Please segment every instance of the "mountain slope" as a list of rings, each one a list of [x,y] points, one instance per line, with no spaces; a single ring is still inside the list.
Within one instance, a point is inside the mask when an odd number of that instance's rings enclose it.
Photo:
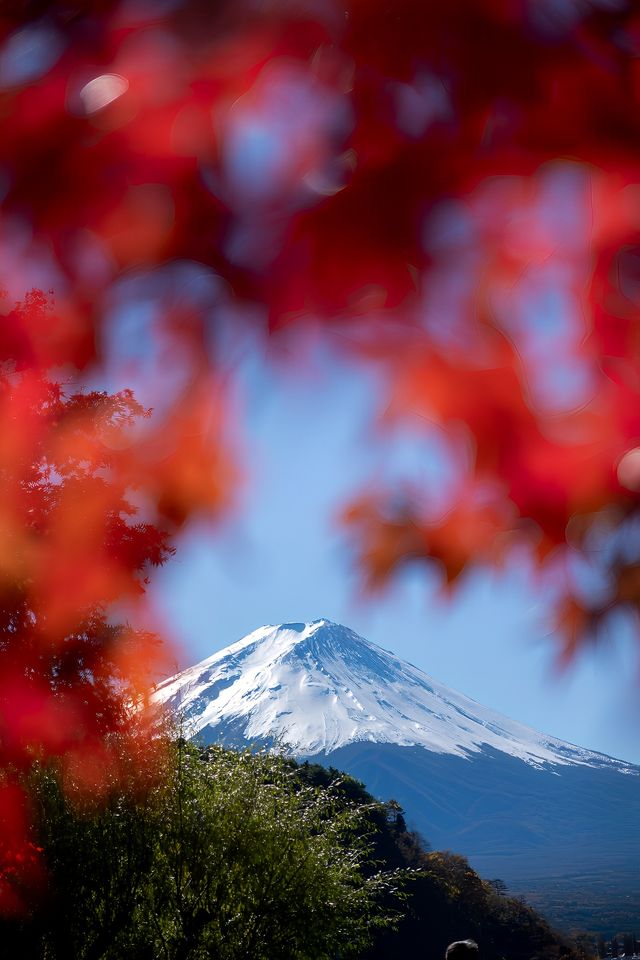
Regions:
[[[434,681],[427,674],[362,638],[349,629],[324,619],[311,623],[261,627],[233,645],[159,685],[155,699],[181,711],[192,735],[199,734],[208,739],[227,729],[249,742],[278,740],[296,755],[326,754],[351,743],[370,742],[422,747],[433,753],[468,758],[484,750],[493,750],[518,758],[535,767],[574,764],[635,772],[633,766],[539,733],[505,717]]]

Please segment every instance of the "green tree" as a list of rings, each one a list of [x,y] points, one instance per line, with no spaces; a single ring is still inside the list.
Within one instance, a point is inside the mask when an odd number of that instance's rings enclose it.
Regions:
[[[50,879],[50,894],[37,903],[29,919],[5,920],[0,934],[5,942],[20,943],[21,956],[50,960],[179,960],[260,958],[302,960],[351,956],[368,943],[377,926],[390,923],[394,911],[381,907],[382,896],[396,888],[401,871],[382,872],[370,862],[369,807],[350,803],[337,790],[305,784],[294,765],[282,758],[210,748],[203,752],[181,740],[169,747],[161,775],[143,785],[132,776],[131,789],[123,791],[121,778],[108,798],[72,805],[73,791],[52,764],[34,767],[27,776],[39,838]]]
[[[370,938],[372,929],[391,920],[376,905],[377,898],[398,880],[398,874],[365,871],[369,848],[363,829],[365,810],[346,803],[335,791],[302,784],[295,768],[282,758],[210,747],[203,755],[180,740],[163,804],[172,811],[154,865],[151,908],[140,921],[154,921],[146,936],[155,938],[164,956],[179,958],[195,957],[246,958],[314,958],[346,956],[358,951]]]
[[[5,921],[0,928],[0,934],[5,944],[13,940],[20,945],[20,956],[43,960],[94,960],[132,956],[137,937],[135,930],[135,912],[149,897],[148,885],[159,840],[159,826],[164,812],[159,803],[160,777],[166,773],[165,758],[157,755],[155,771],[149,765],[141,777],[129,740],[123,745],[117,737],[111,737],[113,750],[124,753],[129,766],[126,779],[121,770],[112,780],[110,792],[92,796],[77,791],[77,786],[61,762],[35,763],[22,779],[30,801],[38,845],[42,852],[48,879],[46,890],[40,890],[27,917]],[[144,737],[138,746],[145,750],[149,744]],[[138,957],[152,956],[143,950]]]

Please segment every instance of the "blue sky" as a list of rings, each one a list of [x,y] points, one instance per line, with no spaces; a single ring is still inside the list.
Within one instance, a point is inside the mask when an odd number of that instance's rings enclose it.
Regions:
[[[563,675],[554,668],[554,642],[549,630],[546,600],[532,592],[521,564],[502,573],[478,572],[466,578],[453,602],[444,601],[437,592],[434,577],[422,567],[408,570],[382,595],[364,598],[344,533],[336,520],[340,505],[371,479],[407,476],[430,483],[447,482],[439,459],[412,429],[382,440],[371,425],[381,391],[374,377],[320,349],[303,363],[287,364],[285,352],[274,365],[258,352],[240,359],[234,374],[241,427],[240,454],[245,466],[245,481],[232,516],[219,527],[194,526],[184,535],[174,559],[154,577],[153,597],[181,646],[180,667],[208,656],[263,624],[330,617],[418,666],[442,682],[511,717],[566,740],[640,763],[637,649],[620,628],[604,646],[584,652]]]

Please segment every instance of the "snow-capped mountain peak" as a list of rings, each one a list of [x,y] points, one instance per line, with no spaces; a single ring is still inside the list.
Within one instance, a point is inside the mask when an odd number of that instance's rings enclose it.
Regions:
[[[434,681],[426,673],[362,638],[348,628],[323,619],[310,622],[262,626],[239,641],[162,683],[155,692],[155,700],[179,711],[190,735],[199,734],[208,740],[225,739],[229,731],[249,743],[278,741],[298,757],[330,752],[351,743],[365,741],[422,747],[431,752],[467,758],[490,749],[516,757],[533,766],[576,764],[595,767],[608,766],[631,772],[636,770],[623,763],[545,735],[509,719]]]

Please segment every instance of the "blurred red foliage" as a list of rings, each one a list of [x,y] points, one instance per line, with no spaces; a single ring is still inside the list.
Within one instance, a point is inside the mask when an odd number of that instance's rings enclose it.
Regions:
[[[45,751],[81,758],[84,741],[95,751],[113,722],[113,679],[139,678],[147,644],[110,625],[106,612],[115,600],[140,594],[146,568],[167,556],[168,536],[195,513],[224,511],[238,478],[226,442],[222,327],[266,316],[272,335],[309,320],[331,332],[339,327],[344,350],[382,370],[387,387],[382,403],[387,421],[418,416],[426,433],[436,425],[448,435],[461,477],[435,504],[428,490],[367,489],[344,515],[370,585],[380,585],[405,561],[420,558],[440,564],[448,586],[473,563],[504,563],[516,545],[529,549],[540,572],[557,564],[558,621],[567,657],[620,607],[640,623],[640,545],[637,534],[640,482],[640,18],[633,3],[609,0],[354,0],[307,3],[183,0],[162,5],[144,0],[22,0],[0,8],[0,109],[2,113],[0,254],[5,288],[0,334],[0,439],[3,645],[0,684],[3,758],[13,761]],[[132,345],[138,366],[150,365],[164,399],[152,424],[130,394],[81,393],[80,386],[113,365]],[[134,490],[148,520],[137,521],[127,491]]]
[[[6,915],[20,914],[25,908],[25,895],[31,895],[41,889],[44,877],[40,857],[42,849],[29,840],[29,823],[30,817],[26,799],[21,790],[14,784],[3,784],[0,788],[0,912]]]
[[[30,846],[28,808],[17,781],[33,762],[55,757],[73,780],[95,794],[118,786],[122,764],[121,747],[123,736],[133,745],[148,722],[138,710],[161,654],[159,639],[116,622],[113,604],[142,596],[150,567],[160,565],[172,552],[166,531],[138,515],[129,495],[142,489],[149,461],[137,462],[129,448],[132,433],[147,414],[127,390],[115,395],[93,392],[66,394],[40,371],[30,348],[15,350],[15,332],[27,328],[42,305],[38,297],[32,299],[12,312],[8,332],[15,359],[5,359],[0,375],[0,533],[2,548],[0,571],[0,831],[0,909],[17,910],[22,899],[17,889],[29,892],[40,877],[36,849]],[[155,745],[147,740],[147,756],[151,763]],[[117,752],[110,740],[115,733],[120,733]]]

